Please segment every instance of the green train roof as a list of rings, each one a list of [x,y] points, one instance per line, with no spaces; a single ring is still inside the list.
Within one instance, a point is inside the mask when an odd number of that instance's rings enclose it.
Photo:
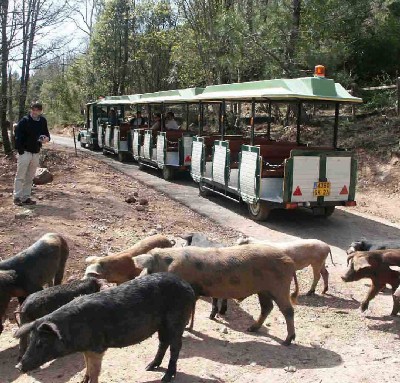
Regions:
[[[162,103],[166,102],[171,103],[188,102],[193,100],[197,96],[201,94],[204,90],[204,88],[195,87],[195,88],[180,89],[176,90],[163,91],[151,93],[146,93],[141,95],[140,99],[136,103],[144,104],[153,103]]]
[[[336,83],[331,79],[316,77],[306,77],[308,78],[264,80],[252,82],[217,85],[207,86],[202,93],[194,98],[200,101],[213,101],[227,99],[234,99],[238,100],[255,99],[259,100],[266,99],[281,101],[299,100],[334,101],[344,103],[361,103],[363,99],[351,96],[339,83]]]
[[[128,105],[132,104],[139,99],[141,95],[137,94],[136,95],[132,95],[112,96],[107,96],[103,99],[97,102],[98,105]]]

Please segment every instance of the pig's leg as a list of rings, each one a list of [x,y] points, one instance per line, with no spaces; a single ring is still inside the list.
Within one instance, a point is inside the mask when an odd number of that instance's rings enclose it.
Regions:
[[[221,306],[220,311],[219,309],[219,314],[224,315],[226,314],[227,308],[227,299],[222,299]]]
[[[294,314],[294,310],[289,298],[285,296],[281,297],[278,297],[275,301],[283,315],[284,315],[287,327],[287,337],[283,343],[282,344],[287,346],[290,345],[293,340],[295,340]]]
[[[190,319],[190,323],[188,328],[191,330],[193,329],[194,323],[195,310],[197,301],[197,297],[196,300],[193,306],[193,310],[192,310]]]
[[[169,345],[169,338],[167,329],[163,327],[159,329],[158,333],[159,341],[159,345],[157,353],[154,359],[146,368],[147,371],[152,371],[158,368],[161,364]]]
[[[396,316],[398,313],[400,309],[400,298],[395,295],[393,295],[393,308],[391,314],[392,316]]]
[[[11,296],[6,294],[3,295],[5,296],[0,296],[0,334],[2,333],[4,328],[2,322],[3,324],[3,318],[8,306],[11,299]]]
[[[273,308],[273,303],[271,298],[269,294],[267,293],[262,292],[258,294],[258,295],[261,308],[261,312],[259,317],[257,321],[251,326],[248,329],[249,332],[254,332],[258,330],[262,325],[269,314]]]
[[[86,370],[86,374],[82,383],[99,383],[99,377],[101,369],[102,359],[104,355],[104,353],[87,352],[84,353],[87,368]]]
[[[321,265],[317,265],[313,264],[311,265],[313,272],[313,282],[309,290],[306,295],[308,296],[316,294],[315,293],[316,287],[319,281],[321,274]]]
[[[66,263],[66,259],[62,260],[57,271],[54,278],[54,285],[60,285],[62,282],[64,276],[64,272]]]
[[[328,287],[329,273],[326,268],[325,264],[324,264],[321,270],[321,275],[323,279],[324,284],[324,288],[322,292],[322,294],[326,294],[327,290],[328,292]]]
[[[216,298],[212,298],[212,310],[209,317],[210,319],[214,319],[215,317],[218,312],[218,299]]]
[[[178,333],[176,329],[174,329],[174,334],[172,337],[170,347],[170,359],[167,370],[163,378],[162,377],[162,382],[169,382],[173,379],[172,378],[176,376],[177,367],[177,363],[182,345],[182,334]]]
[[[385,284],[375,284],[373,280],[373,282],[372,285],[369,290],[367,296],[361,305],[361,311],[363,312],[367,310],[369,305],[369,303],[379,292],[384,286],[385,288]]]

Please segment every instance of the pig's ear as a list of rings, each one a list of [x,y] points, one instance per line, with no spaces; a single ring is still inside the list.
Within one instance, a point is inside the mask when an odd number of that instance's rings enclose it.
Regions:
[[[42,333],[48,334],[52,334],[56,335],[59,340],[62,340],[62,336],[57,325],[51,322],[42,322],[38,327],[38,331]]]
[[[149,254],[144,254],[133,257],[132,257],[135,267],[137,267],[139,269],[150,269],[152,268],[153,260],[153,255]]]
[[[354,257],[353,260],[354,271],[358,271],[365,268],[370,267],[371,267],[371,265],[368,258],[363,256],[364,257]]]
[[[187,246],[190,246],[192,242],[193,236],[195,234],[191,233],[186,233],[182,235],[179,235],[179,237],[185,240],[186,242],[187,240]]]
[[[14,334],[14,338],[16,338],[18,339],[25,335],[32,330],[35,325],[35,322],[31,322],[31,323],[26,324],[20,327]]]
[[[88,277],[93,276],[97,278],[99,278],[101,275],[101,273],[99,269],[101,269],[101,266],[98,264],[91,264],[86,268],[85,273],[85,277]]]

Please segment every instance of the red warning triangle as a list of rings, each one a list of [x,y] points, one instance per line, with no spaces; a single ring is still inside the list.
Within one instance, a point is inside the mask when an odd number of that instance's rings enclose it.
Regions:
[[[347,187],[348,186],[344,185],[340,193],[338,194],[343,195],[347,195],[349,194],[348,191]]]
[[[302,194],[301,190],[299,186],[297,186],[293,194],[293,196],[302,196]]]

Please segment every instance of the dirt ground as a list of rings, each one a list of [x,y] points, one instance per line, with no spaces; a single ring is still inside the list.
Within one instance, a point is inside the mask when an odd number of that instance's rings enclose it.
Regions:
[[[398,377],[400,357],[400,317],[390,318],[391,295],[383,293],[373,300],[367,313],[363,316],[359,311],[359,302],[367,292],[367,281],[345,284],[339,278],[344,269],[327,262],[331,276],[329,295],[310,297],[301,296],[295,310],[297,341],[288,348],[279,344],[287,336],[283,315],[275,308],[258,334],[248,334],[246,329],[259,314],[259,307],[256,297],[250,297],[240,304],[231,301],[227,316],[214,321],[208,319],[210,305],[208,299],[200,300],[197,307],[194,331],[185,333],[176,382],[232,383],[297,382],[333,382],[337,383],[392,382]],[[50,184],[34,187],[34,196],[39,205],[29,209],[12,206],[12,184],[15,168],[15,160],[0,158],[0,257],[7,258],[25,248],[46,232],[59,232],[65,236],[70,246],[70,253],[65,279],[82,277],[87,256],[104,254],[124,249],[150,233],[158,231],[172,238],[187,231],[202,231],[210,237],[230,244],[234,242],[239,234],[218,225],[174,201],[119,173],[88,155],[81,153],[77,159],[70,150],[58,148],[44,153],[42,162],[54,173],[54,181]],[[82,379],[84,368],[83,357],[78,354],[54,361],[27,375],[20,375],[16,369],[17,343],[12,334],[17,328],[12,313],[16,306],[14,301],[8,311],[4,331],[0,338],[0,382],[35,383],[77,383]],[[108,349],[103,364],[101,382],[132,382],[151,383],[160,381],[163,372],[147,372],[143,369],[154,356],[157,348],[157,337],[153,337],[140,344],[122,349]],[[362,190],[357,199],[362,202],[358,208],[360,212],[376,214],[400,223],[399,196],[391,183],[390,191],[386,192],[377,185]],[[301,292],[305,292],[310,283],[311,274],[309,270],[299,272]],[[149,203],[138,210],[139,203],[127,204],[125,198],[138,192],[137,199],[145,198]],[[389,174],[397,171],[394,163]],[[384,194],[378,196],[377,189]]]

